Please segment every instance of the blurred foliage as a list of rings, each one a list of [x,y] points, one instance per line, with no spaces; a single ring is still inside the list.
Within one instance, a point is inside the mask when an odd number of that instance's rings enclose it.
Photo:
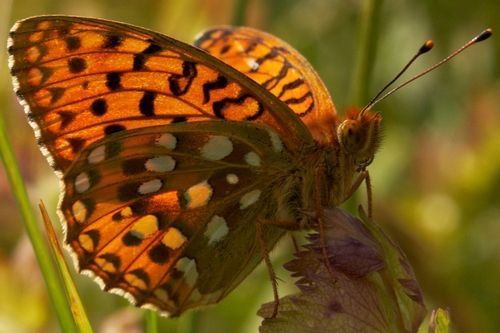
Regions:
[[[374,189],[374,216],[407,253],[423,291],[428,308],[441,307],[450,309],[453,332],[500,332],[500,183],[500,38],[494,35],[491,40],[474,47],[444,67],[399,92],[376,107],[383,112],[385,137],[382,147],[370,168]],[[330,90],[339,112],[352,104],[351,79],[358,50],[358,27],[363,0],[248,0],[244,20],[247,24],[277,35],[296,47],[316,68]],[[401,68],[423,41],[433,37],[436,47],[409,71],[415,73],[442,58],[488,25],[499,33],[500,2],[492,0],[475,0],[383,1],[378,26],[378,42],[368,94],[373,94]],[[49,14],[83,15],[117,20],[150,28],[189,42],[197,32],[210,26],[233,23],[235,0],[147,0],[126,2],[115,0],[1,0],[0,30],[5,42],[8,29],[16,20],[34,15]],[[0,236],[0,332],[54,332],[56,326],[33,259],[29,251],[3,168],[0,172],[0,218],[2,229]],[[259,305],[273,298],[265,267],[261,267],[220,304],[173,320],[159,319],[160,331],[169,332],[256,332],[260,321],[256,314]],[[0,55],[0,95],[11,139],[33,202],[43,198],[50,212],[54,212],[58,196],[57,179],[39,152],[30,128],[12,90],[3,48]],[[127,302],[118,297],[104,293],[86,277],[76,276],[76,281],[92,324],[99,331],[105,332],[117,322],[123,323],[124,310],[128,319],[140,320],[135,309],[123,309]],[[292,257],[290,242],[286,238],[272,254],[280,279],[280,293],[285,294],[294,288],[288,275],[280,266]],[[139,332],[139,327],[131,322],[126,329],[130,332]]]

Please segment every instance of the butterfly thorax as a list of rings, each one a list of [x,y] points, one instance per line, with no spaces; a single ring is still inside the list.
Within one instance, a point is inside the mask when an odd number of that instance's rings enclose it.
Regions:
[[[297,163],[299,167],[302,209],[306,211],[314,211],[318,206],[318,199],[321,206],[338,206],[348,198],[352,192],[352,187],[358,174],[363,171],[371,162],[380,143],[380,124],[381,118],[380,114],[367,111],[361,112],[355,109],[351,109],[346,114],[346,118],[336,124],[334,130],[337,136],[329,143],[316,142],[313,146],[304,148]]]

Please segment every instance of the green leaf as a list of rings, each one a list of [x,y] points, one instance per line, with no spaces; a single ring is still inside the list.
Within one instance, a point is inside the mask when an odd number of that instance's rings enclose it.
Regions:
[[[38,224],[29,200],[25,185],[23,181],[19,167],[7,136],[4,117],[2,112],[0,112],[0,158],[5,168],[6,174],[11,186],[12,193],[14,194],[22,221],[31,243],[47,288],[48,294],[50,300],[62,331],[67,332],[75,332],[75,326],[72,315],[69,309],[68,302],[64,289],[61,285],[57,270],[50,255],[50,250],[45,241],[44,236]]]
[[[39,207],[48,237],[53,256],[55,257],[57,266],[63,282],[66,293],[68,297],[71,311],[76,325],[79,332],[84,333],[92,333],[93,331],[80,298],[76,286],[64,257],[59,243],[48,214],[42,201],[40,202]]]
[[[296,258],[284,266],[299,280],[295,282],[301,292],[281,298],[277,318],[269,318],[275,303],[266,303],[259,311],[259,315],[265,318],[259,330],[266,333],[291,332],[341,332],[416,332],[426,314],[421,292],[411,267],[406,257],[399,247],[383,233],[381,229],[362,214],[362,220],[358,219],[337,208],[324,210],[323,214],[324,230],[324,237],[328,258],[324,258],[321,236],[317,233],[309,236],[309,241],[304,250],[296,254]]]

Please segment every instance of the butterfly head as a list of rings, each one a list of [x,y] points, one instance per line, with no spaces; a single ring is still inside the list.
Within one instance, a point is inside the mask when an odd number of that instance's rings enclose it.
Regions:
[[[367,110],[360,111],[354,108],[347,111],[345,120],[342,121],[337,128],[337,138],[343,152],[353,158],[354,162],[357,167],[358,171],[362,170],[372,162],[374,155],[380,144],[381,138],[381,134],[380,123],[383,117],[378,113]]]

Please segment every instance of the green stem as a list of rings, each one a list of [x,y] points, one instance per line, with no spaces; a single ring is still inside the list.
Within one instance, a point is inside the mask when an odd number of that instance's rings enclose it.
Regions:
[[[151,310],[146,310],[144,314],[145,318],[145,332],[148,333],[157,333],[158,331],[158,318],[157,313]]]
[[[197,328],[197,324],[199,320],[199,317],[203,314],[200,312],[191,311],[184,314],[183,314],[181,318],[179,318],[177,328],[177,333],[194,333],[198,331]]]
[[[0,112],[0,156],[5,167],[6,173],[19,208],[26,230],[31,242],[39,265],[47,287],[49,296],[55,311],[62,331],[67,332],[76,332],[73,319],[63,286],[60,280],[55,266],[50,255],[51,252],[46,243],[42,232],[37,222],[27,195],[27,192],[10,144],[5,131],[5,122],[2,114]]]
[[[245,25],[246,17],[246,10],[248,6],[249,0],[237,0],[234,5],[233,16],[232,25],[236,26],[240,26]]]
[[[371,79],[373,66],[375,59],[377,46],[378,26],[380,15],[380,10],[382,6],[383,0],[364,0],[360,21],[358,37],[359,42],[356,54],[355,67],[351,81],[351,103],[360,106],[368,102],[369,96],[368,90]]]
[[[70,301],[70,308],[76,325],[80,333],[92,333],[93,331],[82,303],[75,284],[59,243],[51,221],[43,202],[40,202],[39,207],[41,213],[48,239],[52,249],[51,253],[55,261],[58,266],[62,281],[63,281],[67,296]]]

